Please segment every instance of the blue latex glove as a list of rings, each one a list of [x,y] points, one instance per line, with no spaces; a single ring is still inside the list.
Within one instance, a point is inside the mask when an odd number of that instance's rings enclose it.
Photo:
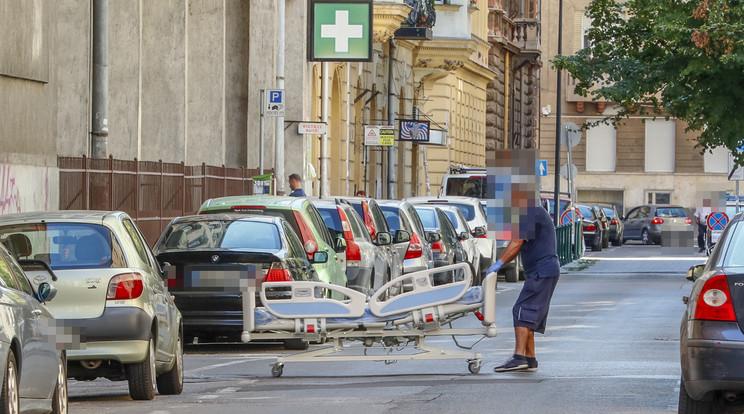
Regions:
[[[486,275],[497,272],[502,268],[504,264],[503,261],[499,260],[497,260],[494,264],[487,269]]]

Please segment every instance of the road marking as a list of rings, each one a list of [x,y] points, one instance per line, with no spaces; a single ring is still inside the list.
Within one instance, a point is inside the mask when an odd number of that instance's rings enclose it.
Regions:
[[[274,359],[278,356],[241,356],[241,360],[237,360],[216,364],[209,365],[185,371],[185,374],[191,375],[197,372],[200,372],[228,366],[240,364],[257,360],[268,359]]]

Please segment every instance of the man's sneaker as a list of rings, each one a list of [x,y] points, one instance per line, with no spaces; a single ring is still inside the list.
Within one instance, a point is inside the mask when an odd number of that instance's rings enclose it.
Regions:
[[[525,356],[515,354],[511,357],[503,364],[494,368],[495,373],[496,372],[519,371],[523,371],[527,369],[529,365]]]
[[[531,372],[535,372],[538,371],[538,361],[533,357],[527,357],[527,361],[528,365],[527,371]]]

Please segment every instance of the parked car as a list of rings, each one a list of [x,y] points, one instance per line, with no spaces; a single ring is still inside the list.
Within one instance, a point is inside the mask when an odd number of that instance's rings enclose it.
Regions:
[[[610,220],[605,213],[603,208],[597,204],[593,204],[592,207],[596,215],[600,222],[602,229],[602,248],[608,248],[610,243],[610,233],[611,231]]]
[[[681,380],[679,390],[679,413],[718,413],[729,412],[728,408],[741,407],[732,403],[741,403],[744,390],[744,297],[744,214],[739,213],[732,218],[705,264],[694,266],[687,272],[687,278],[695,282],[686,301],[686,308],[681,322],[680,331]]]
[[[414,204],[450,205],[459,208],[468,222],[480,254],[480,269],[474,276],[479,284],[485,276],[485,272],[502,254],[509,242],[508,240],[500,240],[496,241],[487,237],[488,219],[480,199],[469,197],[446,196],[448,197],[419,197],[405,198],[404,200]],[[515,260],[505,265],[500,272],[504,274],[507,282],[517,282],[523,273],[521,265],[521,259],[519,255]]]
[[[387,253],[380,247],[392,244],[392,236],[386,232],[376,232],[376,243],[372,241],[370,234],[362,219],[351,204],[342,199],[311,199],[334,237],[343,238],[346,242],[346,262],[347,286],[366,294],[371,294],[379,287],[401,274],[401,269],[392,264]]]
[[[40,278],[32,283],[16,260],[4,246],[0,246],[0,337],[0,382],[3,386],[0,390],[0,411],[4,413],[24,413],[51,412],[55,414],[66,414],[68,402],[66,359],[66,353],[57,346],[55,320],[46,305],[55,297],[57,290],[49,283],[56,277],[46,264],[34,273]],[[24,239],[16,234],[2,239],[3,244],[12,244],[17,253],[26,253],[28,246]],[[39,265],[31,263],[32,268]]]
[[[344,202],[349,202],[362,219],[365,226],[372,241],[381,248],[388,258],[393,268],[392,274],[402,275],[404,271],[403,268],[404,257],[410,241],[411,233],[403,229],[399,229],[393,232],[390,228],[380,207],[374,199],[365,197],[343,197]],[[393,240],[391,244],[387,245],[379,245],[377,242],[377,232],[386,232],[392,234]]]
[[[663,226],[683,226],[690,231],[692,231],[692,221],[682,206],[663,204],[664,205],[649,204],[636,207],[629,211],[623,222],[624,226],[624,241],[631,240],[639,240],[644,244],[661,244],[662,230]]]
[[[605,230],[596,212],[592,207],[578,203],[577,207],[582,218],[582,230],[585,246],[591,248],[592,251],[601,251],[602,249]]]
[[[48,211],[0,215],[0,239],[23,238],[23,250],[14,252],[22,259],[28,258],[41,260],[49,264],[58,278],[55,284],[59,294],[47,305],[61,327],[80,336],[67,345],[67,376],[80,380],[92,380],[103,377],[113,380],[128,380],[130,396],[137,401],[154,399],[156,387],[160,394],[180,394],[183,386],[183,335],[181,315],[164,283],[164,275],[138,228],[126,213],[115,211]],[[45,275],[27,270],[30,279],[44,281]]]
[[[440,234],[440,240],[436,241],[432,243],[432,249],[434,256],[434,263],[435,267],[446,266],[446,265],[468,261],[467,253],[461,243],[457,232],[444,211],[433,205],[413,205],[420,218],[426,232],[435,232]]]
[[[609,236],[609,241],[616,246],[620,246],[623,244],[624,230],[624,225],[622,220],[622,216],[618,213],[616,206],[612,204],[599,203],[598,205],[603,211],[605,215],[609,220],[610,227]]]
[[[475,239],[472,233],[467,221],[459,208],[455,206],[440,204],[436,206],[441,209],[446,215],[452,224],[463,247],[466,253],[471,266],[471,271],[474,276],[478,275],[478,270],[480,267],[480,261],[481,255],[475,243]]]
[[[443,176],[439,195],[440,197],[451,196],[474,197],[474,198],[487,199],[487,177],[486,170],[481,168],[476,168],[466,169],[462,169],[457,169],[458,173],[450,173]]]
[[[434,259],[431,247],[431,243],[437,241],[438,233],[431,234],[425,230],[423,225],[416,211],[411,204],[404,201],[390,200],[380,200],[378,203],[391,230],[395,232],[399,230],[403,230],[410,234],[410,241],[404,246],[405,250],[401,252],[404,258],[403,265],[403,272],[407,273],[434,268]]]
[[[546,193],[544,192],[540,194],[541,200],[541,204],[549,213],[553,220],[555,216],[555,198],[553,193]],[[559,207],[558,211],[559,219],[561,214],[568,209],[571,203],[571,199],[564,196],[559,195]]]
[[[284,218],[301,239],[308,258],[313,264],[320,280],[327,283],[343,286],[347,284],[345,257],[346,242],[342,239],[333,238],[316,207],[306,198],[283,196],[256,195],[254,196],[235,196],[218,198],[206,200],[199,209],[198,214],[228,213],[232,212],[237,213],[276,216]],[[314,261],[314,252],[325,252],[328,256],[328,260],[323,262]]]
[[[280,217],[228,213],[177,217],[165,228],[154,247],[156,258],[168,275],[167,284],[183,317],[183,338],[188,345],[197,337],[200,343],[218,341],[239,342],[243,330],[242,297],[241,280],[244,286],[254,286],[256,290],[256,301],[260,304],[259,292],[263,281],[319,280],[317,273],[310,262],[299,238],[286,220]],[[292,349],[306,348],[305,344],[298,340],[285,341],[285,346]],[[314,260],[321,261],[324,255],[315,253]]]

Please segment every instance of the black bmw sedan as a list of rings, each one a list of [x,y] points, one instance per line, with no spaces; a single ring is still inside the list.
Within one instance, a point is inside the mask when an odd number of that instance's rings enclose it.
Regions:
[[[680,386],[679,413],[725,413],[731,405],[744,403],[744,214],[736,214],[729,223],[706,264],[691,267],[686,277],[694,282],[690,297],[685,299],[687,306],[681,324],[681,365],[682,377]]]
[[[210,214],[180,217],[173,220],[165,229],[155,244],[154,252],[158,261],[166,273],[168,288],[182,314],[185,343],[190,343],[197,337],[200,342],[229,341],[239,341],[243,328],[241,297],[244,291],[258,292],[263,281],[319,280],[317,274],[308,259],[302,243],[287,221],[280,217],[237,214]],[[304,348],[306,344],[286,343],[287,348]],[[319,257],[313,260],[323,260]],[[278,295],[282,292],[272,292]]]

